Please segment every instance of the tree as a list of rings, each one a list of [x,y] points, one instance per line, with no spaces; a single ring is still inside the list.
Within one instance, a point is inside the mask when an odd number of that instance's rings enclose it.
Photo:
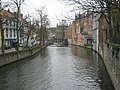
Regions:
[[[65,30],[68,26],[66,20],[61,20],[57,26],[58,32],[57,33],[59,38],[64,39],[65,37]]]
[[[106,20],[107,21],[109,26],[108,31],[108,40],[109,42],[118,43],[120,44],[120,38],[119,40],[120,36],[120,13],[119,15],[120,11],[120,1],[118,0],[61,0],[64,1],[67,3],[69,3],[69,5],[74,5],[75,7],[73,10],[73,11],[78,10],[88,11],[88,10],[94,13],[99,13],[104,15]]]
[[[27,41],[26,45],[28,48],[28,45],[30,37],[31,35],[33,38],[33,35],[35,32],[36,27],[34,19],[31,20],[31,19],[27,21],[26,22],[25,27],[27,27],[27,30],[25,34],[27,37]],[[28,14],[28,18],[31,18],[29,16]]]
[[[5,45],[4,35],[4,31],[3,24],[5,23],[4,20],[3,10],[10,5],[7,3],[1,3],[1,0],[0,1],[0,29],[1,33],[2,43],[1,47],[2,49],[2,53],[4,53]],[[3,4],[3,5],[2,6],[2,4]]]
[[[0,9],[0,28],[1,34],[2,44],[1,49],[2,47],[2,53],[4,53],[4,47],[5,49],[4,45],[5,47],[4,42],[5,44],[4,39],[4,35],[3,22],[2,15],[2,11]]]
[[[47,27],[48,27],[50,23],[49,22],[48,16],[44,11],[45,7],[41,7],[40,9],[36,9],[36,10],[38,14],[38,19],[39,17],[38,22],[39,24],[38,25],[40,26],[39,31],[38,30],[40,40],[40,44],[44,44],[45,42],[45,38],[47,31],[46,33]]]
[[[19,18],[21,6],[24,2],[26,0],[11,0],[11,1],[16,8],[16,25],[17,37],[17,51],[19,51],[19,30],[20,32],[19,24],[20,20],[19,22]]]

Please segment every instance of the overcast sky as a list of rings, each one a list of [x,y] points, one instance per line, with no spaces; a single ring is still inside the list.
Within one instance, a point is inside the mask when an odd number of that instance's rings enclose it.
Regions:
[[[26,13],[25,14],[29,13],[33,15],[36,15],[37,11],[36,13],[35,8],[40,8],[40,7],[45,5],[47,7],[45,9],[47,14],[48,14],[50,20],[51,26],[56,26],[56,24],[60,22],[58,21],[65,18],[63,17],[66,16],[69,12],[70,9],[69,6],[67,6],[57,0],[25,0],[25,5],[23,5],[24,9],[23,7],[22,12]]]
[[[39,9],[43,6],[46,6],[45,10],[46,10],[45,12],[47,13],[49,17],[48,17],[50,20],[51,26],[54,27],[61,21],[59,20],[66,19],[65,16],[69,18],[68,20],[67,18],[67,22],[70,22],[74,19],[75,13],[76,12],[70,12],[70,11],[72,8],[72,6],[65,5],[65,3],[59,1],[62,1],[60,0],[25,0],[25,2],[22,6],[21,8],[21,12],[22,12],[24,16],[28,14],[32,14],[30,15],[35,17],[36,19],[37,17],[36,18],[37,11],[36,13],[35,9]],[[12,0],[0,0],[3,2],[7,2]],[[13,11],[15,11],[14,9]],[[70,20],[71,18],[72,20]]]

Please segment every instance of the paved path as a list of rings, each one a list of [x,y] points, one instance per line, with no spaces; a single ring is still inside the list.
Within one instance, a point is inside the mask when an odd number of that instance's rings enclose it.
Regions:
[[[12,49],[7,49],[6,48],[5,53],[16,51],[15,48],[10,48]],[[0,50],[0,55],[2,52],[0,48]],[[21,46],[19,49],[20,50],[22,50]]]

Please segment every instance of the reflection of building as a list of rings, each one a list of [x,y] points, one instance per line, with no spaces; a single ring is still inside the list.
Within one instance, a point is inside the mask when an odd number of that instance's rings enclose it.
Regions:
[[[4,32],[5,44],[8,45],[12,45],[10,44],[14,41],[16,41],[17,37],[16,24],[17,23],[16,20],[16,13],[9,12],[11,11],[10,10],[6,11],[8,10],[4,10],[2,11],[3,17],[3,22],[6,22],[3,24]],[[24,33],[23,35],[23,28],[25,27],[21,27],[22,25],[21,26],[23,19],[22,14],[20,14],[19,17],[19,24],[18,22],[19,30],[19,36],[20,38],[23,37]]]

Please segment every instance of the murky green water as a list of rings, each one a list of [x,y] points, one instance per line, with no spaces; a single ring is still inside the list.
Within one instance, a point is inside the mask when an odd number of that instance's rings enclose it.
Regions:
[[[109,77],[104,67],[104,65],[101,59],[98,55],[91,51],[83,48],[75,47],[55,47],[49,46],[41,52],[38,56],[33,59],[29,59],[23,60],[19,62],[0,68],[0,90],[114,90],[113,86]]]

